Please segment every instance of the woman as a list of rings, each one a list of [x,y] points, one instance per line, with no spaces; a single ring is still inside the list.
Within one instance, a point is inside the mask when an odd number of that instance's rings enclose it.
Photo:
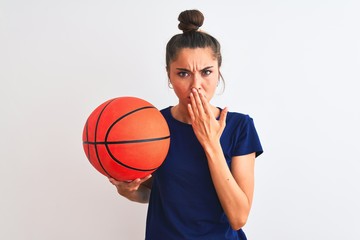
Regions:
[[[130,182],[121,182],[109,179],[117,188],[119,194],[131,200],[144,203],[149,202],[146,231],[146,239],[150,240],[187,239],[246,239],[245,235],[241,229],[246,223],[252,205],[254,186],[254,166],[255,158],[262,153],[262,148],[252,120],[248,115],[233,112],[211,105],[211,100],[222,77],[220,71],[221,61],[220,45],[216,39],[208,34],[199,30],[203,23],[204,18],[201,12],[194,10],[186,10],[179,15],[179,28],[184,33],[173,36],[168,43],[166,49],[166,66],[169,82],[178,98],[178,104],[161,110],[169,126],[171,137],[170,150],[162,166],[150,176]]]

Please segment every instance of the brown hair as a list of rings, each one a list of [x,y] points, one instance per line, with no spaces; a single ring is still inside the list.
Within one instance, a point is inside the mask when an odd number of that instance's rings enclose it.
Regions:
[[[184,32],[183,33],[174,35],[169,41],[166,46],[166,70],[169,72],[170,63],[176,59],[179,52],[181,50],[184,48],[205,48],[210,47],[212,50],[215,58],[217,58],[218,63],[218,67],[220,67],[222,62],[221,49],[220,43],[212,36],[209,34],[198,30],[203,24],[204,20],[204,16],[200,11],[196,10],[188,10],[181,12],[178,18],[179,21],[178,28]],[[220,72],[220,76],[223,82],[224,81]]]

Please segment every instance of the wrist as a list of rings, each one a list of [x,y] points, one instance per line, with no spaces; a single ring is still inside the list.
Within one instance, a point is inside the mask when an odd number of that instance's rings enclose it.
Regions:
[[[218,141],[214,142],[209,142],[209,143],[204,145],[203,147],[206,154],[206,155],[211,156],[213,156],[220,152],[222,152],[222,148],[220,142],[221,141]]]

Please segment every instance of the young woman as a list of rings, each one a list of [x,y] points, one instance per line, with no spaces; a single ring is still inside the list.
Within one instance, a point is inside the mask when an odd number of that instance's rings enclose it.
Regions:
[[[220,71],[222,61],[219,42],[215,38],[199,29],[202,25],[204,18],[201,12],[194,10],[186,10],[179,15],[179,28],[184,33],[173,36],[168,43],[166,49],[166,68],[170,84],[178,98],[178,104],[161,110],[169,126],[171,137],[170,150],[162,166],[150,176],[130,182],[121,182],[109,179],[117,188],[119,194],[133,201],[149,203],[147,219],[146,234],[146,240],[202,239],[206,240],[217,239],[247,239],[241,228],[245,225],[252,205],[254,186],[254,159],[262,153],[262,148],[252,119],[247,115],[233,112],[211,105],[211,100],[222,77]]]

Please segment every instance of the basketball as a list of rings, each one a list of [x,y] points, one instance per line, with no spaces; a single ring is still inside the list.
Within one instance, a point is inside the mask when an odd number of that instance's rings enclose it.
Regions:
[[[170,141],[170,135],[168,126],[166,121],[158,109],[148,102],[142,99],[134,97],[118,97],[107,101],[98,106],[90,115],[87,120],[83,130],[83,148],[88,159],[94,168],[102,174],[120,181],[133,180],[137,178],[142,178],[154,172],[164,161],[169,149]]]

